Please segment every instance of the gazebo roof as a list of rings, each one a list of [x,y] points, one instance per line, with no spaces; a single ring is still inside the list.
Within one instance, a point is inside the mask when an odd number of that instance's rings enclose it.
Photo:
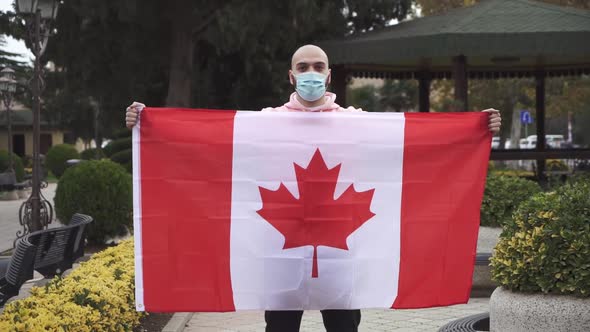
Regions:
[[[576,9],[527,0],[484,0],[472,6],[455,9],[442,14],[419,18],[376,31],[351,36],[343,39],[319,43],[329,54],[331,65],[343,65],[358,76],[407,76],[426,68],[436,76],[450,76],[453,57],[461,55],[466,57],[470,76],[480,77],[517,76],[529,76],[542,67],[550,75],[577,75],[590,72],[590,11]]]

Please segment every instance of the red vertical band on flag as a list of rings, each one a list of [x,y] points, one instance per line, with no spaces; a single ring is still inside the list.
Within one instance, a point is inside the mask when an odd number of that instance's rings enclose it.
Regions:
[[[173,312],[194,311],[234,311],[230,272],[230,241],[233,135],[233,122],[236,111],[195,110],[158,108],[145,108],[142,112],[140,125],[141,139],[141,207],[144,302],[146,311],[169,311]]]
[[[406,113],[405,126],[401,220],[399,285],[398,293],[392,308],[414,308],[464,303],[468,301],[471,288],[480,216],[480,208],[484,188],[492,136],[487,127],[488,113],[452,113],[430,114]]]

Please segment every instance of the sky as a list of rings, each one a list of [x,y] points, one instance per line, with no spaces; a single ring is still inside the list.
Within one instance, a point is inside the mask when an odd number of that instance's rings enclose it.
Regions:
[[[5,37],[6,44],[3,48],[5,51],[19,54],[23,54],[15,59],[31,63],[30,59],[31,60],[34,56],[30,51],[25,45],[24,41],[20,40],[20,41],[8,36],[4,35]],[[12,0],[0,0],[0,11],[4,12],[7,11],[12,11],[12,5],[14,1]]]

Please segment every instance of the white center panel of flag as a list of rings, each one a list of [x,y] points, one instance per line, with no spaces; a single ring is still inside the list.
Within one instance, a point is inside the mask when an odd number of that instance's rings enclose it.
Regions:
[[[234,123],[233,174],[230,249],[230,261],[232,288],[236,310],[269,308],[289,310],[302,309],[331,309],[389,307],[395,300],[399,270],[401,189],[402,185],[404,137],[404,115],[400,113],[312,113],[290,112],[281,113],[237,112]],[[314,245],[285,248],[287,237],[263,216],[263,191],[272,197],[275,192],[282,192],[298,200],[302,200],[297,175],[297,164],[302,172],[311,167],[312,158],[319,151],[328,170],[339,167],[333,197],[336,202],[352,184],[355,194],[373,190],[370,206],[371,217],[346,237],[346,249],[317,245],[317,276],[313,278],[314,260]],[[306,200],[314,195],[304,195]]]

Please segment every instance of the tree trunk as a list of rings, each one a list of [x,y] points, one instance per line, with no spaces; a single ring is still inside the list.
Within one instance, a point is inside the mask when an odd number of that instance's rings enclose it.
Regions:
[[[190,1],[182,0],[176,0],[171,4],[172,10],[171,43],[170,71],[169,80],[168,92],[166,100],[166,106],[185,107],[191,107],[191,81],[193,66],[193,54],[194,46],[192,38]]]

